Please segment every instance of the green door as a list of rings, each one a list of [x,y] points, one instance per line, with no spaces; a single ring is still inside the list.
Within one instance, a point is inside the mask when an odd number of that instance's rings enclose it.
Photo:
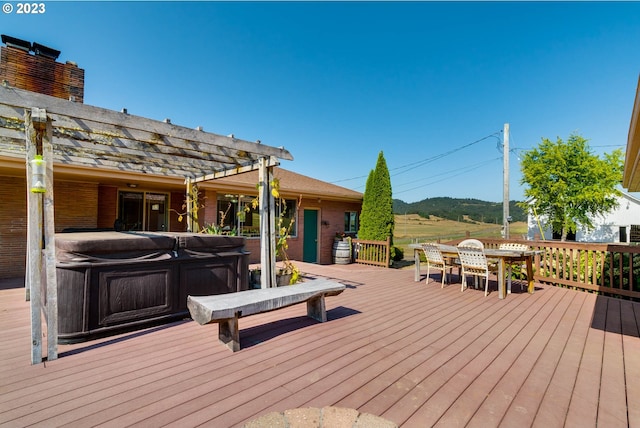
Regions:
[[[303,225],[304,229],[303,248],[303,262],[318,263],[318,211],[316,210],[304,209],[304,220]]]

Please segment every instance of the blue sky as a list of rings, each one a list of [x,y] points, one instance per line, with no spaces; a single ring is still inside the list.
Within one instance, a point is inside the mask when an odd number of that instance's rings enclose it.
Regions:
[[[518,155],[538,144],[542,138],[565,138],[575,132],[590,140],[593,151],[600,154],[625,147],[640,68],[640,2],[156,2],[45,2],[46,12],[41,15],[16,15],[13,1],[14,13],[0,15],[0,32],[61,50],[60,61],[74,60],[85,72],[85,103],[156,119],[170,118],[172,123],[220,134],[287,148],[295,160],[281,162],[284,168],[363,192],[366,179],[382,149],[391,173],[394,197],[409,202],[440,196],[502,201],[502,130],[505,123],[510,123],[510,199],[522,199]]]

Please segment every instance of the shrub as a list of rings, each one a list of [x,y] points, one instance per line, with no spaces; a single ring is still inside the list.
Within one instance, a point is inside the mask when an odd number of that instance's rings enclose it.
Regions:
[[[391,260],[396,261],[398,261],[403,260],[404,256],[404,252],[401,248],[394,246],[392,246],[390,252],[390,256]]]

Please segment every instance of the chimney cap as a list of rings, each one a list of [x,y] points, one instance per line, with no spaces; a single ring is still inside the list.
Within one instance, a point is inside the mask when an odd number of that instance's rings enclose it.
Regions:
[[[4,43],[9,47],[16,48],[28,52],[32,49],[32,44],[30,42],[2,34],[1,37],[2,42]]]
[[[35,42],[33,44],[33,50],[35,54],[55,60],[57,59],[60,54],[60,51],[51,48],[40,44]]]

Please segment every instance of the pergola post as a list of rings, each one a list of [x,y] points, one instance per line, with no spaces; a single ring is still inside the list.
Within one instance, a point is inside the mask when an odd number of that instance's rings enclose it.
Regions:
[[[193,208],[192,206],[193,202],[191,197],[193,188],[193,183],[191,178],[187,177],[185,181],[186,185],[186,220],[187,232],[191,232],[194,231],[192,213],[193,215]]]
[[[273,195],[271,191],[271,184],[273,180],[273,167],[267,162],[268,158],[264,157],[259,159],[259,202],[260,224],[261,262],[261,288],[268,288],[276,286],[275,247],[275,241],[276,237],[275,228],[275,203]]]
[[[27,249],[26,283],[27,295],[31,308],[31,326],[32,338],[31,343],[32,365],[42,361],[42,316],[44,316],[47,327],[47,360],[57,359],[58,318],[57,295],[57,285],[55,265],[55,235],[54,214],[52,124],[44,108],[25,109],[25,127],[27,162],[27,202],[28,210],[27,233],[28,238]],[[39,180],[34,180],[34,175],[43,171],[34,171],[41,168],[45,165],[44,174],[37,174]],[[40,155],[42,159],[36,159],[36,155]],[[46,294],[43,287],[46,283]]]

